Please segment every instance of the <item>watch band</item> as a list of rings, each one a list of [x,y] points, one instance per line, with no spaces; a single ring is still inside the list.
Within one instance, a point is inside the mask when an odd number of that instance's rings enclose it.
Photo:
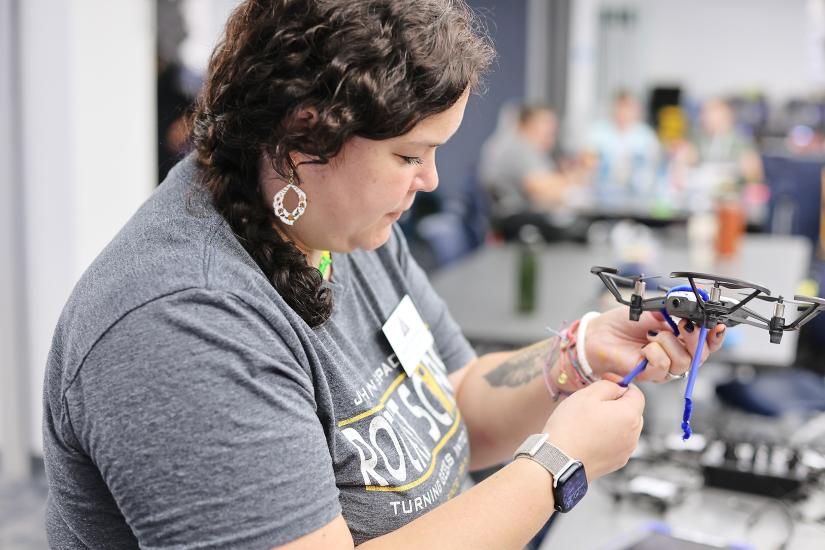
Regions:
[[[514,459],[524,456],[537,462],[547,469],[553,475],[553,486],[555,487],[560,476],[564,471],[572,465],[578,463],[549,442],[547,434],[534,434],[529,436],[514,454]]]

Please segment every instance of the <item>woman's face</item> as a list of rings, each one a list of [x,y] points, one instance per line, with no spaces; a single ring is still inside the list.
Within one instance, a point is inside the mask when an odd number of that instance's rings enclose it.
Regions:
[[[300,164],[296,170],[301,182],[300,188],[307,194],[307,206],[304,215],[292,226],[280,226],[283,232],[304,250],[330,250],[338,252],[348,252],[358,248],[370,250],[383,245],[389,238],[391,225],[411,206],[418,191],[432,191],[439,185],[435,161],[435,147],[446,142],[457,130],[461,122],[468,98],[466,93],[448,110],[424,119],[405,135],[385,140],[377,141],[356,137],[346,143],[339,154],[324,165]],[[283,181],[264,175],[266,195],[271,205],[272,198],[284,185]],[[295,195],[291,192],[287,194],[286,207],[295,207]],[[304,157],[293,157],[297,164],[308,159]]]

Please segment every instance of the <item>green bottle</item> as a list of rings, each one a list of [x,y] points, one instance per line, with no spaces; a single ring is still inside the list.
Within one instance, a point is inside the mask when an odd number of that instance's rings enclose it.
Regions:
[[[539,275],[539,261],[537,249],[541,240],[541,233],[535,225],[527,224],[520,229],[519,234],[520,246],[518,266],[518,283],[517,312],[525,314],[535,311],[537,298],[537,286]]]

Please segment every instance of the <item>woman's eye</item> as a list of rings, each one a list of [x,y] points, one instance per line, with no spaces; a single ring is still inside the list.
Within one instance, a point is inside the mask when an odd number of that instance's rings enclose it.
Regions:
[[[398,155],[408,164],[413,165],[421,165],[423,164],[423,160],[419,157],[411,157],[402,155]]]

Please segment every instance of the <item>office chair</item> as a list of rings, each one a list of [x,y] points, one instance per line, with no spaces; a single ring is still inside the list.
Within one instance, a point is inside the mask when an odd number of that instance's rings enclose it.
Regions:
[[[473,166],[455,195],[444,199],[441,204],[441,210],[423,217],[416,223],[415,234],[428,247],[434,261],[433,269],[441,268],[462,258],[484,244],[489,228],[489,206],[486,194],[482,190]]]
[[[793,157],[785,155],[763,155],[763,162],[765,177],[771,191],[768,220],[766,230],[773,234],[800,235],[809,238],[815,249],[815,257],[819,259],[814,265],[812,276],[818,280],[820,297],[825,295],[825,271],[822,267],[825,259],[825,202],[823,198],[823,188],[825,184],[825,158]],[[825,319],[815,319],[806,328],[813,336],[814,342],[825,342]]]

